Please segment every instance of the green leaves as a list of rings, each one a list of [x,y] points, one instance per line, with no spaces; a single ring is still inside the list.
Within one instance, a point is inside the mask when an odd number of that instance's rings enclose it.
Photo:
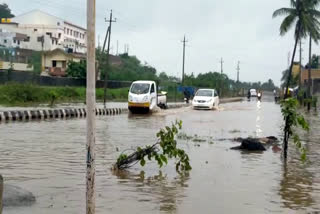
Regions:
[[[189,162],[189,157],[183,149],[177,148],[177,143],[175,138],[179,131],[182,127],[182,121],[177,121],[170,126],[166,126],[165,128],[160,130],[157,134],[158,139],[158,143],[157,143],[152,146],[147,146],[144,148],[138,147],[135,153],[129,156],[131,159],[134,155],[139,161],[141,166],[145,166],[146,162],[145,157],[150,161],[153,159],[155,160],[160,168],[165,164],[168,165],[168,159],[176,158],[176,171],[180,172],[181,171],[188,171],[192,169]],[[119,165],[121,169],[121,164],[128,164],[128,156],[122,153],[117,160],[118,167]],[[157,145],[161,148],[156,148]]]
[[[298,135],[299,134],[293,134],[294,132],[293,128],[295,127],[299,127],[306,131],[310,130],[309,129],[309,125],[304,118],[299,112],[298,114],[297,106],[298,108],[298,103],[297,99],[293,98],[289,98],[281,102],[281,111],[283,116],[286,121],[286,126],[284,127],[284,131],[288,133],[289,133],[289,137],[293,135],[293,140],[296,147],[300,150],[301,158],[304,161],[306,158],[306,150],[302,144]]]
[[[286,16],[282,23],[280,27],[280,35],[282,36],[286,34],[290,30],[292,26],[295,26],[295,38],[300,39],[310,35],[316,43],[320,38],[320,32],[319,34],[320,24],[317,19],[320,15],[319,11],[316,8],[320,1],[300,0],[298,1],[291,1],[291,8],[281,8],[277,10],[273,13],[273,18],[280,16]]]
[[[142,158],[140,162],[140,165],[143,166],[145,165],[146,161]]]

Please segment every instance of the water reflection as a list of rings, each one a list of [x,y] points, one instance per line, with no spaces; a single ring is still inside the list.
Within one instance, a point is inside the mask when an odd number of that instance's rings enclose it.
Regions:
[[[147,195],[148,197],[144,199],[139,199],[140,202],[144,201],[148,201],[153,202],[159,204],[159,210],[165,212],[172,213],[176,213],[177,209],[177,206],[182,200],[185,196],[184,193],[184,189],[188,188],[187,182],[189,179],[189,173],[185,173],[179,174],[175,178],[171,179],[167,175],[160,171],[155,175],[151,176],[146,176],[146,171],[140,171],[139,173],[135,173],[125,170],[119,170],[111,172],[120,180],[118,182],[123,185],[127,185],[131,187],[135,185],[136,189],[135,192],[139,192],[139,195]]]
[[[297,210],[302,208],[311,207],[315,202],[311,194],[313,191],[313,186],[312,188],[313,182],[313,175],[305,169],[299,168],[296,164],[302,165],[300,161],[300,163],[289,162],[291,163],[285,164],[284,163],[282,180],[280,181],[280,185],[279,194],[283,200],[283,205],[287,208],[294,209],[292,210]]]

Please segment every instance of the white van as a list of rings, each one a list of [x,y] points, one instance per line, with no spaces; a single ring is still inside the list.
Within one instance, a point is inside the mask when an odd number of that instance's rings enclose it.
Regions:
[[[157,86],[155,82],[153,81],[136,81],[131,84],[131,85],[128,96],[128,108],[131,112],[135,112],[139,110],[144,110],[142,111],[148,112],[149,110],[153,110],[157,105],[161,108],[166,108],[167,106],[167,101],[166,94],[167,93],[163,92],[160,94],[157,93]]]

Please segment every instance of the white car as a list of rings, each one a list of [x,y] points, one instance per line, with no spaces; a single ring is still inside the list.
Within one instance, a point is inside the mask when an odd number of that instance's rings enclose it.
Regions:
[[[253,97],[257,97],[257,93],[256,89],[250,89],[250,96]]]
[[[213,109],[213,108],[218,106],[219,104],[219,97],[217,91],[214,89],[199,89],[196,93],[193,99],[192,104],[193,108],[196,109]]]

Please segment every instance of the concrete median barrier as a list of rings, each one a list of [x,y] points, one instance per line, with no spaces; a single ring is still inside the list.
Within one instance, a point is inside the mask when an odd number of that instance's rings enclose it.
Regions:
[[[61,109],[39,110],[28,110],[8,111],[0,112],[0,122],[21,121],[43,120],[46,119],[68,118],[77,118],[86,117],[86,110],[85,108],[79,109],[72,109],[68,108],[70,109]],[[96,111],[96,115],[99,116],[107,115],[109,116],[114,115],[118,115],[124,113],[125,113],[129,110],[126,109],[116,108],[107,109],[101,108],[97,108]]]

